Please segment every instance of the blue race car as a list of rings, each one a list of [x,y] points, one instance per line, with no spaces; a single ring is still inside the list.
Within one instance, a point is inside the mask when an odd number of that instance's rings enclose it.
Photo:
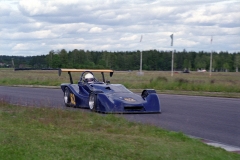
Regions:
[[[161,113],[160,101],[154,89],[147,89],[143,90],[141,95],[136,94],[127,89],[126,87],[120,84],[110,84],[110,81],[105,81],[104,73],[109,73],[112,78],[114,70],[98,70],[88,69],[90,70],[82,69],[59,69],[59,77],[61,74],[61,72],[68,72],[70,80],[70,83],[65,83],[61,84],[61,88],[64,94],[64,102],[67,107],[73,107],[90,108],[91,111],[106,113]],[[73,84],[71,72],[82,72],[80,79],[77,84]],[[98,81],[94,76],[93,72],[96,73],[101,73],[102,77],[102,81]]]

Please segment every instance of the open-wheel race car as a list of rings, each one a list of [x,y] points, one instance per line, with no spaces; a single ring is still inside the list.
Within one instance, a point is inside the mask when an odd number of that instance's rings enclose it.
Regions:
[[[67,107],[73,107],[88,108],[92,111],[106,113],[161,113],[160,101],[154,89],[147,89],[143,90],[141,95],[136,94],[127,89],[124,85],[120,84],[111,84],[110,81],[105,81],[104,73],[109,73],[111,78],[113,75],[113,70],[78,69],[59,69],[59,77],[62,72],[68,72],[70,80],[70,83],[62,83],[61,88],[64,94],[64,102]],[[73,83],[71,72],[82,72],[79,80],[77,84]],[[101,73],[102,77],[102,81],[97,80],[93,73]]]

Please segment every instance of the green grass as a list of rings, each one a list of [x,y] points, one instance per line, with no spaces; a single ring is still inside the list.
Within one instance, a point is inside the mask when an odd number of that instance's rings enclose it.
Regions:
[[[169,90],[176,91],[188,91],[211,92],[240,93],[240,73],[232,72],[214,72],[210,78],[209,73],[204,73],[192,72],[189,74],[180,73],[176,72],[172,78],[170,72],[154,71],[144,71],[144,75],[138,76],[136,71],[130,72],[124,72],[116,71],[113,76],[114,77],[109,78],[109,75],[105,75],[106,79],[110,80],[112,84],[115,83],[124,84],[127,88],[132,89],[139,89],[152,88],[156,90],[163,91]],[[69,82],[69,78],[67,73],[63,73],[59,78],[58,71],[36,71],[38,70],[30,71],[15,71],[7,69],[0,69],[0,85],[37,85],[54,86],[58,86],[62,83]],[[81,73],[72,73],[75,84],[79,79]],[[98,79],[102,78],[100,74],[95,74]]]
[[[172,159],[191,159],[214,159],[218,160],[235,159],[240,159],[240,155],[235,153],[231,153],[224,150],[206,145],[195,139],[190,139],[181,133],[171,132],[152,126],[129,122],[121,117],[109,114],[105,115],[93,113],[88,113],[81,110],[68,110],[44,108],[25,107],[15,106],[0,102],[0,160],[23,159],[25,160],[32,159],[101,159],[107,160],[108,159],[152,159]]]
[[[214,80],[207,82],[196,80],[191,80],[184,78],[176,78],[172,81],[168,82],[164,80],[162,80],[162,77],[157,77],[157,78],[153,80],[148,83],[139,86],[142,88],[154,88],[158,90],[171,90],[190,91],[196,91],[215,92],[233,92],[240,93],[240,87],[236,86],[235,83],[229,84],[228,83],[226,80],[225,83],[218,83]]]
[[[113,74],[115,74],[111,80],[114,83],[119,83],[124,84],[127,88],[134,89],[139,89],[152,88],[159,91],[187,91],[210,92],[215,92],[232,93],[236,93],[235,97],[239,97],[240,89],[240,73],[232,72],[218,72],[212,73],[212,75],[210,78],[209,73],[190,72],[190,74],[178,73],[177,71],[172,78],[170,72],[156,71],[145,71],[143,76],[137,75],[137,72],[117,72]]]

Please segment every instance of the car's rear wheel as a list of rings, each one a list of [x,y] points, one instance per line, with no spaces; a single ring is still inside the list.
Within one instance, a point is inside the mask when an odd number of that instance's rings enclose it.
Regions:
[[[97,101],[97,95],[94,93],[90,93],[89,98],[89,107],[91,111],[96,111]]]
[[[71,106],[70,97],[70,92],[68,87],[65,87],[64,94],[64,102],[66,107],[70,107]]]

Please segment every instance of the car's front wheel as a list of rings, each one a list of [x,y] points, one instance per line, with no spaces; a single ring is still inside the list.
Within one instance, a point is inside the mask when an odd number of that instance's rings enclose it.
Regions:
[[[70,107],[71,106],[70,97],[70,92],[68,87],[66,87],[64,91],[64,102],[66,107]]]
[[[94,93],[90,93],[89,98],[89,107],[91,111],[96,111],[97,101],[97,95]]]

